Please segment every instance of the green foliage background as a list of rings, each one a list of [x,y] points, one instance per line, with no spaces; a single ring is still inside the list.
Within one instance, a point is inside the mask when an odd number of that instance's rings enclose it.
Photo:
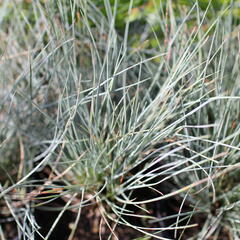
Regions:
[[[118,10],[116,14],[117,22],[118,27],[120,28],[124,27],[127,20],[131,20],[129,21],[132,22],[139,20],[146,20],[148,21],[152,14],[156,14],[157,10],[167,5],[171,3],[176,11],[176,15],[180,10],[179,7],[190,7],[194,5],[196,1],[192,0],[172,0],[174,1],[166,0],[133,0],[132,5],[133,7],[128,14],[129,5],[131,4],[131,1],[119,0],[120,1],[110,0],[111,5],[112,9],[117,3],[117,8]],[[232,11],[235,18],[238,19],[240,18],[239,0],[231,1],[233,0],[211,0],[213,1],[205,0],[199,0],[198,3],[200,7],[204,10],[209,7],[212,11],[212,17],[227,6],[232,4],[232,8],[228,11]],[[92,0],[106,15],[105,7],[105,3],[108,1],[103,0],[97,1],[99,0]]]

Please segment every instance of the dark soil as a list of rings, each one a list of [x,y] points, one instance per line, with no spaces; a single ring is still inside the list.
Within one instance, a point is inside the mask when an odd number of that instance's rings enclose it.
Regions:
[[[115,240],[116,238],[112,236],[111,231],[107,223],[102,217],[97,204],[93,202],[91,205],[82,208],[81,215],[73,240],[96,240],[100,239],[100,233],[103,240],[107,239],[111,235],[111,239]],[[162,217],[174,215],[178,213],[182,200],[182,199],[176,197],[165,200],[148,204],[145,206],[151,214],[161,220]],[[49,240],[53,240],[58,239],[67,240],[71,230],[71,228],[76,218],[77,214],[75,208],[75,211],[66,210],[55,228]],[[48,232],[59,213],[59,211],[47,211],[41,208],[35,208],[35,217],[40,227],[41,227],[40,232],[44,237]],[[147,223],[142,219],[134,217],[125,217],[125,220],[132,224],[144,227],[167,227],[176,222],[176,217],[163,221],[152,223]],[[141,233],[129,227],[118,225],[114,230],[115,237],[116,235],[118,239],[125,240],[131,240],[142,236]],[[156,197],[156,192],[145,188],[133,192],[132,197],[139,201],[142,201],[151,198]],[[67,203],[63,199],[59,198],[44,206],[50,207],[54,210],[54,207],[63,207]],[[174,230],[167,230],[159,234],[159,236],[167,238],[174,239]],[[172,189],[173,187],[169,181],[168,185],[161,185],[158,190],[164,194],[168,194],[168,189]],[[185,231],[183,239],[188,239],[198,229],[189,229]],[[129,205],[125,207],[137,214],[144,214],[137,208]],[[46,171],[34,176],[40,179],[42,179],[47,177]],[[191,210],[187,203],[182,207],[182,212],[186,212]],[[192,222],[197,223],[195,222],[203,221],[200,217],[197,219],[192,219]],[[132,172],[133,175],[135,171],[139,171],[135,168]],[[187,223],[186,221],[181,223],[183,226]],[[177,240],[181,232],[180,230],[178,232]],[[113,223],[110,222],[111,228],[113,228]],[[37,240],[42,238],[38,236]]]
[[[94,202],[90,205],[83,208],[82,207],[81,214],[73,240],[96,240],[100,239],[100,235],[103,240],[107,240],[111,234],[111,239],[132,240],[143,235],[141,233],[129,227],[118,225],[114,230],[115,238],[111,233],[110,228],[102,216],[99,210],[99,206]],[[37,222],[40,227],[39,232],[45,237],[60,212],[53,209],[66,206],[66,199],[58,198],[53,201],[43,206],[46,207],[51,208],[51,211],[47,210],[42,207],[34,208],[34,215]],[[151,214],[161,220],[162,217],[174,215],[178,213],[182,200],[176,197],[162,201],[149,204],[145,206]],[[73,225],[77,215],[76,210],[66,210],[58,222],[54,230],[50,236],[49,240],[55,240],[59,239],[64,240],[68,240]],[[10,216],[0,215],[0,219],[3,230],[6,234],[7,240],[23,240],[17,238],[17,233],[16,226],[13,220],[6,220]],[[136,225],[146,227],[167,227],[176,222],[176,218],[166,220],[153,223],[145,223],[143,219],[132,217],[124,218],[129,222]],[[133,193],[132,197],[140,201],[148,199],[152,197],[156,197],[156,193],[146,188],[146,189],[137,190]],[[33,179],[42,180],[47,179],[49,171],[46,167],[43,171],[35,174]],[[159,234],[159,236],[167,238],[174,239],[174,231],[168,230]],[[168,189],[172,188],[170,181],[167,185],[162,186],[157,189],[164,194],[168,194]],[[186,230],[182,239],[187,239],[199,229]],[[131,206],[127,206],[127,210],[131,210],[136,214],[143,214],[138,208]],[[187,203],[183,206],[182,212],[188,211],[191,209]],[[200,217],[191,221],[195,223],[199,221],[200,225],[204,221]],[[43,240],[40,236],[36,234],[36,240]],[[182,232],[179,231],[176,239],[178,239],[179,235]],[[114,224],[110,222],[111,227],[112,229]],[[42,201],[44,200],[38,200],[38,203]],[[187,224],[184,221],[182,225]]]

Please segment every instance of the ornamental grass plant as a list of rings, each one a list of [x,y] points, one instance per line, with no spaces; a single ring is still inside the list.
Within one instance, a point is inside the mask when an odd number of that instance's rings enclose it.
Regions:
[[[197,2],[187,6],[178,4],[173,1],[153,1],[156,11],[150,13],[144,21],[133,18],[136,1],[131,0],[127,5],[124,29],[116,21],[121,1],[104,1],[104,10],[93,1],[27,1],[1,2],[0,23],[1,52],[0,67],[1,76],[0,125],[0,233],[1,239],[124,239],[240,239],[239,197],[240,185],[240,135],[239,20],[235,14],[236,2],[223,4],[221,8],[215,10],[210,2],[204,9]]]

